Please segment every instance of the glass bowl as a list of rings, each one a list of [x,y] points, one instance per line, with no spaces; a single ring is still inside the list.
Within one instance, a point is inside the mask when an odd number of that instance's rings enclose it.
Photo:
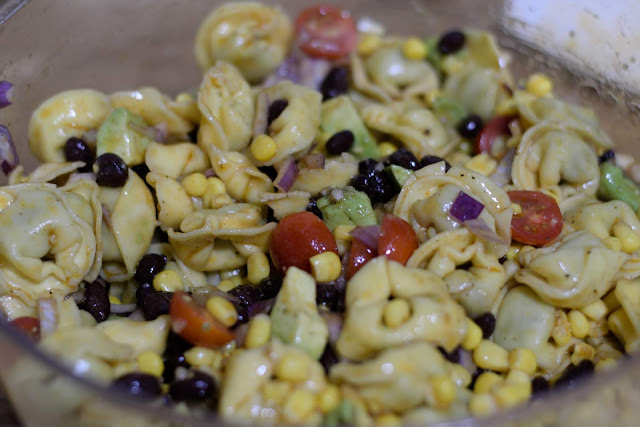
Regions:
[[[193,40],[200,21],[218,3],[207,0],[109,0],[6,0],[0,4],[0,79],[15,83],[14,105],[0,112],[0,122],[11,129],[22,165],[30,172],[36,163],[28,148],[27,131],[30,114],[42,101],[61,91],[73,88],[94,88],[107,92],[143,86],[155,86],[172,95],[198,86],[201,76],[193,54]],[[568,73],[561,64],[535,52],[505,32],[502,25],[503,1],[447,0],[400,1],[374,0],[342,0],[339,5],[352,11],[354,16],[369,16],[385,24],[390,32],[405,35],[435,34],[454,27],[470,27],[488,29],[497,34],[500,45],[512,54],[512,70],[517,78],[536,70],[544,71],[553,77],[559,97],[594,108],[604,128],[615,142],[618,150],[630,154],[637,153],[640,124],[630,95],[599,84],[589,77]],[[77,376],[59,362],[38,351],[32,343],[0,322],[0,374],[6,393],[22,423],[29,426],[58,425],[210,425],[217,420],[190,418],[178,410],[146,405],[107,390]],[[459,420],[445,424],[454,426],[489,425],[575,426],[590,425],[636,425],[640,412],[640,362],[629,357],[610,373],[594,376],[573,390],[555,390],[518,408],[489,418]],[[268,2],[280,5],[292,16],[311,2],[281,0]]]

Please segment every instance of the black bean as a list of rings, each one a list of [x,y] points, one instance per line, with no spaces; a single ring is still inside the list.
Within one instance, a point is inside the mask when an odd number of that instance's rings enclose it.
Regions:
[[[390,164],[394,164],[410,170],[418,171],[421,167],[420,162],[412,152],[405,148],[400,148],[389,156],[388,161]]]
[[[121,187],[126,183],[128,176],[128,168],[123,159],[114,153],[104,153],[96,159],[95,163],[97,166],[96,181],[98,185],[109,187]]]
[[[197,143],[197,138],[199,131],[199,125],[195,125],[192,130],[188,132],[188,136],[191,142],[196,143]]]
[[[236,310],[237,315],[237,319],[235,325],[232,326],[236,326],[241,324],[246,323],[250,320],[250,317],[248,307],[243,306],[241,303],[233,302],[232,303]]]
[[[266,175],[273,181],[276,179],[278,173],[274,166],[261,166],[257,168]]]
[[[123,391],[130,395],[134,396],[151,398],[160,395],[162,390],[161,385],[157,377],[149,374],[139,373],[129,373],[117,378],[112,384],[115,389]]]
[[[267,125],[270,126],[272,122],[278,118],[286,108],[288,105],[288,101],[284,99],[278,99],[271,103],[268,108],[268,112]]]
[[[386,203],[400,190],[396,188],[395,183],[387,174],[382,171],[375,170],[367,176],[363,175],[357,175],[353,177],[350,183],[357,190],[366,193],[369,197],[372,203]]]
[[[554,385],[555,386],[564,386],[568,388],[572,388],[579,382],[594,372],[594,364],[589,360],[582,360],[576,365],[570,364],[563,372]]]
[[[612,150],[606,150],[599,158],[599,163],[601,164],[608,161],[614,161],[615,159],[615,152]]]
[[[106,283],[99,281],[96,281],[86,284],[84,298],[81,308],[87,311],[94,317],[97,322],[101,322],[106,320],[110,314],[109,287]]]
[[[318,217],[318,218],[323,219],[322,211],[318,208],[316,199],[311,199],[308,204],[306,210],[307,211],[312,213]]]
[[[262,294],[259,288],[251,284],[241,284],[230,290],[228,293],[235,296],[240,300],[240,304],[246,308],[258,301],[262,300]]]
[[[169,394],[172,399],[177,402],[194,402],[201,401],[213,396],[216,386],[214,378],[204,372],[198,371],[194,371],[192,377],[181,380],[174,381],[170,386],[169,390]]]
[[[259,284],[259,289],[262,295],[262,299],[270,299],[276,297],[282,285],[282,277],[278,275],[272,275],[262,280]]]
[[[135,165],[131,167],[131,171],[132,169],[142,180],[146,182],[146,177],[150,170],[148,167],[145,163],[140,163],[142,164]]]
[[[355,142],[355,138],[353,133],[349,130],[342,130],[332,135],[326,143],[325,148],[328,154],[337,155],[349,151]]]
[[[320,362],[324,368],[326,373],[328,374],[331,367],[335,364],[339,362],[339,360],[335,352],[329,343],[327,344],[320,359]]]
[[[65,157],[66,161],[71,162],[81,161],[86,163],[84,167],[78,168],[79,172],[90,172],[95,158],[93,151],[83,139],[75,137],[71,137],[66,141],[64,149]]]
[[[482,330],[484,339],[488,339],[493,333],[495,329],[496,323],[496,316],[489,312],[486,312],[475,318],[474,321]]]
[[[456,52],[460,50],[464,46],[466,39],[465,34],[458,30],[452,30],[442,35],[438,42],[437,46],[439,51],[444,54],[448,54]]]
[[[330,310],[335,311],[338,305],[338,300],[340,296],[340,293],[336,286],[332,284],[327,284],[321,283],[316,285],[316,301],[317,305],[323,305],[330,309]]]
[[[444,161],[444,159],[440,157],[432,155],[425,155],[421,160],[421,167],[425,167],[432,164],[438,163]],[[449,163],[445,161],[445,171],[447,171],[452,167]]]
[[[458,133],[463,137],[471,140],[475,139],[481,130],[483,126],[483,120],[479,115],[475,114],[471,114],[466,117],[458,124],[457,129]]]
[[[455,363],[459,363],[460,359],[460,357],[461,347],[457,347],[453,350],[451,352],[447,352],[444,348],[438,347],[438,349],[446,359],[450,362]]]
[[[330,70],[320,85],[320,91],[323,96],[323,101],[347,93],[349,89],[349,73],[347,67],[335,67]]]
[[[146,320],[153,320],[162,315],[168,314],[170,305],[170,298],[167,294],[159,292],[154,290],[148,294],[144,300],[141,307],[144,316]]]
[[[507,258],[508,257],[504,256],[498,259],[498,260],[500,264],[504,264],[507,260]]]
[[[547,392],[550,388],[550,386],[549,381],[542,376],[538,376],[536,377],[535,377],[531,380],[532,392],[533,395],[540,393]]]
[[[378,166],[379,162],[373,159],[364,159],[366,160],[361,160],[358,165],[358,169],[360,174],[364,175],[368,175],[374,172]]]
[[[143,256],[137,265],[134,278],[140,283],[152,283],[155,276],[165,268],[167,261],[167,259],[165,255],[151,253]]]

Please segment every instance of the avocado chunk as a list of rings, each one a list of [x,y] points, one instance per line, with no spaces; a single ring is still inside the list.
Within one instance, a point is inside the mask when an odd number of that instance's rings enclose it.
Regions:
[[[466,108],[452,99],[445,96],[437,96],[433,102],[432,109],[434,113],[440,120],[453,126],[461,122],[468,114]]]
[[[400,189],[401,189],[408,179],[415,175],[413,171],[394,164],[391,164],[385,168],[385,171],[394,179]]]
[[[366,193],[355,190],[353,187],[345,187],[345,188],[332,190],[330,194],[321,198],[316,201],[317,207],[321,210],[323,221],[332,232],[338,225],[346,225],[365,226],[377,224],[377,217],[373,209],[369,198]]]
[[[152,140],[145,133],[149,126],[141,117],[124,108],[115,108],[99,128],[97,134],[96,146],[97,156],[108,152],[116,154],[121,157],[128,166],[140,164],[144,162],[146,149]]]
[[[613,200],[619,200],[627,203],[636,213],[640,208],[640,189],[633,181],[626,177],[621,169],[609,162],[604,162],[601,166],[601,172],[600,183],[597,194],[599,198],[606,201]]]
[[[369,158],[380,159],[380,153],[376,141],[370,133],[360,118],[350,98],[344,95],[330,99],[322,104],[321,129],[321,140],[326,142],[329,138],[338,132],[348,130],[352,132],[354,136],[354,143],[349,151],[359,159],[365,159]]]
[[[345,399],[340,402],[335,408],[326,414],[324,422],[324,425],[329,426],[335,426],[352,425],[354,421],[356,408],[351,400]]]
[[[312,276],[304,271],[295,267],[289,267],[284,278],[282,285],[271,313],[272,327],[272,335],[283,342],[297,347],[305,351],[316,359],[320,358],[328,340],[328,328],[325,321],[318,312],[316,301],[316,283]]]

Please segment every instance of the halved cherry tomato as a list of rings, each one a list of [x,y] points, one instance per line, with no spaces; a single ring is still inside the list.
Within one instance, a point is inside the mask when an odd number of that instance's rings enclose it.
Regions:
[[[355,47],[357,39],[357,32],[355,24],[348,11],[327,5],[321,5],[304,9],[297,17],[295,24],[299,47],[310,56],[338,59],[346,55]]]
[[[530,245],[537,246],[546,244],[554,240],[561,233],[563,226],[563,219],[559,206],[554,198],[539,191],[516,190],[507,192],[512,202],[520,205],[522,209],[522,213],[518,215],[514,215],[511,223],[512,239],[518,242]]]
[[[321,219],[312,213],[307,211],[288,214],[281,220],[271,234],[270,251],[272,260],[277,268],[284,273],[288,267],[295,266],[310,273],[311,269],[309,258],[315,255],[328,251],[338,254],[337,244],[331,232]]]
[[[508,124],[517,117],[513,115],[502,115],[500,116],[495,116],[485,124],[481,131],[476,138],[476,151],[479,153],[493,154],[492,149],[495,139],[499,136],[506,136],[511,135]]]
[[[30,338],[35,341],[39,341],[40,337],[40,321],[38,318],[30,316],[24,316],[13,319],[10,323],[11,325],[27,335]]]
[[[179,290],[172,297],[169,309],[169,313],[173,330],[179,335],[187,341],[195,345],[210,348],[218,348],[231,341],[235,338],[235,334],[228,328],[213,317],[205,308],[201,306],[188,294]]]
[[[383,219],[381,226],[380,237],[378,245],[378,255],[384,255],[389,259],[400,263],[404,265],[419,245],[418,237],[412,228],[410,224],[403,219],[394,215],[386,214]]]
[[[365,264],[370,260],[374,258],[378,255],[376,249],[368,247],[367,245],[360,240],[353,238],[351,248],[349,254],[349,260],[346,272],[346,279],[348,280]]]

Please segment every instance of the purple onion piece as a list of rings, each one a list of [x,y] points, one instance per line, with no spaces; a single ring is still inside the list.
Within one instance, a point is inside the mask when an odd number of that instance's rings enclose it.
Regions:
[[[136,304],[117,304],[111,303],[110,306],[110,312],[113,314],[128,314],[134,312],[137,308]]]
[[[250,318],[251,318],[258,314],[263,313],[268,314],[274,306],[275,302],[275,298],[270,298],[272,299],[262,300],[250,305],[247,310]]]
[[[370,249],[377,251],[380,234],[380,225],[372,225],[370,226],[359,226],[352,230],[350,233],[352,237],[361,241],[366,246]]]
[[[485,221],[479,218],[474,219],[465,221],[462,224],[470,231],[476,235],[489,241],[503,245],[509,245],[509,242],[505,240],[499,236],[487,225]]]
[[[293,157],[289,157],[282,165],[278,171],[278,173],[274,182],[274,186],[280,190],[284,192],[288,192],[298,175],[298,171],[297,166]]]
[[[12,101],[14,85],[12,83],[5,81],[0,81],[0,109],[4,108],[12,104]]]
[[[141,308],[138,308],[132,312],[128,317],[130,319],[136,321],[145,321],[144,314]]]
[[[4,126],[0,125],[0,165],[5,175],[9,175],[19,164],[19,160],[17,151],[8,128]]]
[[[323,169],[325,165],[325,155],[321,153],[313,153],[305,156],[304,161],[309,169]]]
[[[461,222],[476,219],[480,214],[484,208],[484,205],[464,192],[460,191],[457,197],[454,201],[449,211],[450,214],[457,220]]]
[[[211,298],[217,296],[225,299],[233,303],[239,303],[240,299],[233,295],[227,292],[221,290],[214,286],[208,285],[204,286],[198,287],[191,289],[191,295],[194,300],[200,305],[205,306],[207,301]]]
[[[324,319],[326,321],[329,332],[329,341],[331,344],[335,344],[339,337],[343,327],[343,322],[344,318],[342,314],[334,312],[326,311],[321,311],[320,314]]]
[[[268,108],[270,104],[270,101],[268,96],[265,92],[261,92],[258,96],[256,102],[256,115],[254,119],[253,126],[253,133],[254,137],[263,134],[267,134],[268,122]]]

